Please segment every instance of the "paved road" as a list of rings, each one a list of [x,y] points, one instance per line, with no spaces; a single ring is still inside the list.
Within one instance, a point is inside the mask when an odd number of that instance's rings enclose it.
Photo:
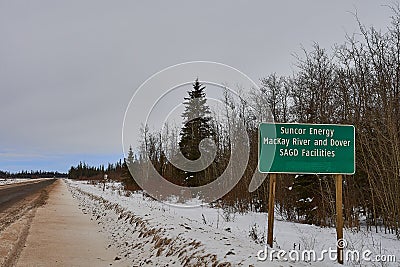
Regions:
[[[38,192],[42,189],[48,186],[53,183],[54,183],[55,179],[47,179],[43,180],[38,180],[21,183],[6,185],[0,186],[0,212],[1,212],[8,208],[17,202],[29,196]]]

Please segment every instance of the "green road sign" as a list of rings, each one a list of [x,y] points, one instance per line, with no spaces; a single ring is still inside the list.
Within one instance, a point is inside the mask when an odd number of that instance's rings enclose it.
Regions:
[[[259,127],[259,171],[265,173],[295,173],[340,174],[354,174],[355,170],[355,128],[351,125],[310,124],[278,123],[261,123]]]

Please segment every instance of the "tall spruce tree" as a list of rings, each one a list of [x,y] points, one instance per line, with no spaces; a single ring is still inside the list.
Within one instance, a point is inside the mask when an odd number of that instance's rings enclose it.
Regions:
[[[128,152],[127,158],[124,159],[124,163],[122,165],[122,173],[121,178],[122,182],[124,185],[125,189],[132,190],[139,190],[140,188],[137,184],[135,180],[133,178],[130,172],[130,168],[132,168],[135,163],[135,159],[133,150],[131,146],[130,145]]]
[[[201,154],[199,148],[200,141],[205,138],[209,138],[214,135],[211,123],[211,113],[207,102],[205,90],[207,88],[202,84],[201,84],[197,78],[192,85],[193,89],[188,92],[189,97],[185,97],[184,100],[185,109],[182,115],[184,124],[180,133],[181,138],[179,144],[180,150],[185,157],[190,160],[196,160],[200,158]],[[205,173],[204,171],[194,173],[190,172],[185,172],[184,179],[185,177],[185,183],[189,186],[198,186],[204,183]]]

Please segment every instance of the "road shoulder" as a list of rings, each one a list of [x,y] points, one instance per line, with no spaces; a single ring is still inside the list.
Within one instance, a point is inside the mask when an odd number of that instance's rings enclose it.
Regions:
[[[107,241],[104,235],[99,232],[98,225],[80,211],[77,203],[72,197],[64,181],[60,179],[56,181],[54,186],[45,205],[37,209],[35,217],[33,219],[26,241],[25,246],[21,253],[16,266],[123,266],[122,262],[115,261],[117,253],[112,247],[108,248]]]

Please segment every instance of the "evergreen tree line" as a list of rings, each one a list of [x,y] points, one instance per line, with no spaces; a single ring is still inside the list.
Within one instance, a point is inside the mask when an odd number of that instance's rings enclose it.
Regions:
[[[68,178],[72,179],[76,179],[85,180],[90,179],[94,180],[99,179],[104,179],[104,175],[106,174],[111,176],[110,178],[114,175],[112,174],[117,174],[122,172],[123,166],[122,160],[121,160],[114,164],[108,163],[108,166],[106,167],[103,165],[95,166],[91,166],[84,162],[78,162],[80,163],[76,166],[77,167],[71,166],[68,172]]]
[[[254,192],[248,193],[248,185],[257,166],[258,154],[258,122],[268,121],[271,114],[276,122],[322,123],[353,124],[356,128],[356,161],[357,171],[355,175],[344,177],[344,208],[345,224],[350,227],[358,227],[362,218],[366,218],[369,227],[395,233],[400,237],[400,50],[400,9],[396,5],[392,10],[391,24],[384,30],[379,30],[373,27],[368,28],[359,23],[359,33],[346,37],[346,41],[341,45],[337,45],[329,52],[316,43],[310,50],[303,50],[303,55],[297,55],[293,75],[283,76],[271,74],[261,80],[261,89],[252,89],[250,93],[241,95],[239,99],[232,99],[227,93],[222,102],[229,108],[218,114],[210,114],[204,101],[204,88],[196,98],[205,121],[190,121],[188,114],[184,113],[185,124],[182,128],[165,126],[163,132],[151,132],[145,126],[142,132],[144,140],[138,149],[135,164],[145,164],[147,154],[159,173],[172,182],[181,185],[196,186],[207,183],[220,175],[225,169],[230,159],[231,146],[230,127],[243,119],[250,141],[250,157],[248,166],[242,178],[232,191],[223,197],[221,204],[242,211],[252,210],[267,211],[268,186],[266,181]],[[331,175],[303,175],[299,176],[280,174],[277,180],[276,195],[277,211],[290,220],[325,226],[333,226],[335,219],[335,195],[334,180]],[[217,146],[216,157],[210,166],[200,174],[184,172],[174,167],[168,160],[179,150],[189,159],[199,158],[199,138],[211,138]],[[193,83],[193,89],[186,100],[186,113],[191,107],[190,100],[203,85]],[[214,116],[215,120],[207,119]]]
[[[134,160],[132,148],[130,148],[127,157],[124,161],[120,160],[113,164],[109,162],[106,168],[104,165],[95,166],[91,166],[84,162],[79,162],[78,166],[71,166],[69,170],[67,175],[69,179],[84,180],[104,180],[105,175],[107,175],[107,179],[110,180],[122,182],[124,185],[125,189],[134,191],[140,189],[139,187],[133,179],[128,169],[129,164],[133,164]]]

